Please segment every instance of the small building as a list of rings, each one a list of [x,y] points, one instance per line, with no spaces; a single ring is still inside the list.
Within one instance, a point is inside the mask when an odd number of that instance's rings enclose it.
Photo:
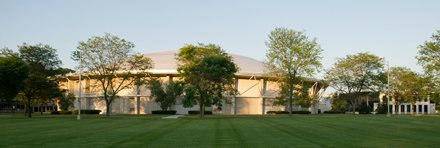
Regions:
[[[435,114],[436,112],[435,107],[435,103],[431,102],[430,98],[428,95],[427,97],[423,97],[423,99],[417,100],[413,103],[405,102],[399,103],[392,97],[391,96],[389,102],[390,114]],[[381,94],[380,104],[385,104],[389,101],[386,98],[386,94]],[[374,110],[378,109],[379,103],[375,103],[374,106]]]

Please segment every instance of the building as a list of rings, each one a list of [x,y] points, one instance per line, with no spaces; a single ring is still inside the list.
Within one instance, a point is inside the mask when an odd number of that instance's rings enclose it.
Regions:
[[[232,54],[233,59],[239,68],[239,72],[235,75],[235,85],[238,91],[238,95],[234,96],[230,96],[232,101],[231,103],[224,103],[221,110],[212,109],[215,114],[264,114],[268,111],[285,111],[286,105],[273,105],[274,100],[278,93],[279,89],[277,83],[270,80],[271,77],[265,76],[265,69],[263,63],[257,60],[244,56]],[[160,110],[159,106],[150,96],[149,90],[143,85],[139,87],[139,92],[137,86],[132,87],[121,91],[117,96],[121,96],[111,104],[112,113],[127,114],[149,114],[154,110]],[[178,80],[176,68],[177,66],[175,58],[176,50],[144,54],[153,60],[154,64],[154,68],[149,71],[152,77],[158,77],[163,81],[169,81]],[[102,96],[102,91],[92,76],[85,73],[82,77],[82,86],[81,109],[97,109],[105,111],[105,100],[98,98]],[[78,79],[79,75],[77,73],[68,75],[60,81],[60,87],[67,92],[72,93],[77,97],[79,92]],[[184,108],[180,98],[177,98],[176,104],[171,107],[172,110],[176,110],[178,114],[187,114],[189,110],[198,110],[197,106],[190,108]],[[319,80],[313,79],[309,79],[309,83],[317,84],[312,91],[322,95],[327,86]],[[313,112],[321,107],[312,108],[308,106],[295,105],[294,110],[308,110]],[[74,105],[77,106],[77,100]]]
[[[424,97],[423,99],[417,100],[412,104],[413,103],[406,102],[398,103],[392,96],[389,102],[390,114],[435,114],[436,112],[435,107],[435,103],[431,101],[429,97]],[[380,104],[387,103],[388,101],[385,96],[387,95],[385,94],[381,94]],[[378,109],[379,103],[375,103],[374,106],[374,110]]]

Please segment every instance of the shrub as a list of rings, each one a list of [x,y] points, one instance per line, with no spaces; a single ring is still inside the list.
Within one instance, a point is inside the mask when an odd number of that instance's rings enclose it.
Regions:
[[[345,114],[345,112],[343,111],[335,111],[329,110],[331,111],[324,111],[324,114]]]
[[[440,105],[436,105],[436,107],[435,107],[437,111],[440,111]]]
[[[332,101],[331,109],[332,111],[345,112],[347,109],[347,104],[348,104],[346,100],[341,98],[334,98]]]
[[[201,112],[197,111],[188,111],[188,114],[193,115],[197,115]],[[213,114],[212,111],[204,111],[204,115],[212,115]]]
[[[289,112],[287,111],[268,111],[265,113],[270,114],[289,114]],[[311,112],[309,111],[292,111],[292,114],[311,114]]]
[[[52,111],[51,114],[54,115],[72,115],[72,111]]]
[[[102,110],[81,110],[81,114],[99,114],[101,111]],[[73,109],[72,114],[78,114],[78,110],[74,110]]]
[[[165,110],[167,111],[161,110],[155,110],[151,112],[153,113],[151,114],[169,114],[173,115],[176,114],[177,111],[173,110]]]
[[[362,101],[362,102],[359,109],[359,113],[362,114],[370,114],[372,111],[372,107],[369,106],[366,101]]]
[[[378,104],[378,108],[376,110],[377,114],[387,114],[387,104],[385,103],[381,104]]]

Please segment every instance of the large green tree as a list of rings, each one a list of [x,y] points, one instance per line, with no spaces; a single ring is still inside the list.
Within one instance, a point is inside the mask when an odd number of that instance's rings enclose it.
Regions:
[[[166,83],[165,84],[158,79],[154,78],[148,81],[149,88],[151,91],[151,96],[154,98],[155,102],[159,103],[162,110],[165,111],[169,109],[174,103],[175,105],[176,98],[183,94],[183,83],[180,81],[170,81]]]
[[[407,68],[403,67],[392,67],[389,72],[390,86],[390,94],[394,99],[396,101],[396,105],[399,106],[403,102],[410,102],[413,106],[415,102],[422,99],[427,98],[427,96],[431,95],[432,89],[434,85],[433,81],[431,76],[423,75],[414,72]]]
[[[28,117],[32,117],[32,109],[33,103],[40,101],[41,102],[47,100],[56,98],[60,96],[61,92],[58,87],[58,83],[54,76],[58,74],[60,68],[61,60],[60,61],[56,52],[57,50],[48,45],[41,44],[31,45],[25,43],[19,47],[19,52],[18,54],[23,61],[28,65],[28,72],[27,77],[24,82],[24,86],[21,91],[23,98],[23,100],[26,104],[27,109],[26,109]]]
[[[265,62],[270,73],[270,75],[279,77],[279,85],[281,88],[280,96],[282,96],[277,98],[283,99],[287,98],[288,104],[289,115],[292,115],[293,105],[293,100],[295,93],[295,86],[302,82],[300,78],[302,76],[310,76],[316,72],[321,66],[320,60],[322,59],[321,54],[322,50],[319,45],[316,41],[316,39],[310,39],[304,32],[296,31],[291,29],[285,28],[276,28],[269,34],[269,38],[266,44],[268,48],[266,55],[267,59]]]
[[[28,71],[26,63],[17,56],[19,55],[9,54],[2,54],[5,52],[2,51],[7,51],[8,49],[4,48],[6,49],[2,49],[0,56],[0,101],[11,101],[23,87],[24,83],[25,78],[26,79],[27,75],[27,71]]]
[[[422,65],[425,71],[426,75],[429,75],[431,78],[430,82],[433,82],[432,91],[432,95],[438,96],[439,93],[440,95],[440,30],[436,30],[432,35],[430,40],[425,41],[422,45],[418,46],[419,52],[418,50],[418,54],[416,57],[417,61],[418,59],[418,64]],[[438,100],[440,100],[440,99],[433,99],[438,101],[436,102],[440,103]]]
[[[337,90],[340,94],[347,94],[353,110],[353,114],[355,113],[356,107],[359,98],[362,93],[369,92],[380,92],[384,87],[385,78],[384,69],[384,59],[372,54],[366,53],[360,53],[352,55],[348,55],[344,58],[338,59],[334,66],[327,71],[325,78],[330,84],[330,86]]]
[[[116,99],[119,92],[124,89],[132,87],[135,82],[146,76],[148,69],[152,68],[153,63],[152,63],[151,59],[141,54],[136,54],[132,51],[135,45],[133,43],[107,33],[103,37],[95,36],[85,41],[80,41],[77,50],[73,52],[72,59],[81,62],[82,67],[86,68],[87,72],[93,75],[93,78],[97,80],[101,87],[103,92],[103,98],[106,104],[106,116],[109,117],[111,113],[111,103]]]
[[[213,44],[204,45],[203,43],[198,45],[188,45],[180,48],[176,58],[179,63],[178,66],[178,71],[182,78],[185,84],[185,93],[183,101],[185,107],[189,107],[198,104],[199,106],[199,116],[204,117],[205,106],[216,105],[220,107],[226,98],[224,94],[230,95],[236,91],[233,87],[234,81],[234,75],[238,70],[238,68],[233,61],[231,56],[230,56],[218,46]]]

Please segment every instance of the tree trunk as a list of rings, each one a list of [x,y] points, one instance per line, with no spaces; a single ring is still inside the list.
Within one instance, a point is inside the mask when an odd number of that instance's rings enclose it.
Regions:
[[[110,107],[111,103],[108,99],[104,100],[106,101],[106,117],[109,117],[110,116],[111,108]]]
[[[43,104],[40,104],[40,115],[43,115]]]
[[[205,110],[204,105],[204,99],[202,95],[200,96],[199,107],[200,107],[199,112],[199,118],[203,118],[204,114],[204,108]]]
[[[31,118],[33,116],[31,115],[32,113],[31,101],[30,103],[31,99],[28,99],[28,118]]]
[[[351,114],[355,115],[356,105],[356,98],[354,98],[352,105],[352,109],[353,113]]]

